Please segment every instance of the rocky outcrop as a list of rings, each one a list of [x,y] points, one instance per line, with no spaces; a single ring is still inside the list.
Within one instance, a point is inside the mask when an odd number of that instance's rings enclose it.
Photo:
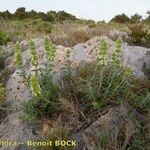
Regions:
[[[31,97],[29,89],[26,83],[22,77],[18,74],[18,70],[17,69],[10,77],[6,85],[7,93],[7,98],[6,102],[8,107],[11,113],[6,117],[0,125],[0,139],[9,139],[15,141],[19,141],[21,142],[28,139],[33,139],[42,138],[42,131],[37,131],[37,136],[33,132],[33,127],[32,129],[24,122],[23,122],[21,117],[23,113],[22,106],[23,103],[29,101]],[[99,50],[100,42],[103,38],[107,41],[109,46],[109,50],[108,55],[109,61],[111,61],[112,54],[115,46],[115,44],[112,40],[107,37],[95,37],[86,42],[75,45],[72,49],[71,48],[62,46],[56,46],[57,51],[56,52],[56,58],[54,62],[54,71],[56,74],[55,78],[57,77],[61,77],[61,71],[65,64],[66,50],[70,49],[72,53],[70,59],[72,63],[72,67],[74,68],[78,66],[80,62],[84,61],[87,62],[91,62],[96,60],[98,51]],[[145,77],[145,76],[142,70],[144,63],[147,63],[149,60],[145,57],[146,53],[150,51],[150,50],[142,47],[128,46],[125,42],[122,47],[123,51],[122,52],[122,63],[124,67],[130,65],[133,71],[133,75],[140,77]],[[118,126],[114,127],[112,125],[111,131],[114,131],[116,135],[121,129],[117,124],[119,123],[118,116],[121,118],[123,113],[119,113],[126,110],[122,108],[118,108],[121,110],[116,109],[119,114],[114,114],[115,110],[111,110],[105,115],[101,117],[88,128],[84,130],[82,134],[84,141],[86,145],[92,144],[89,149],[90,150],[94,147],[95,143],[92,143],[92,138],[95,138],[96,134],[91,130],[95,129],[95,131],[99,130],[105,121],[109,123],[114,123]],[[22,41],[21,45],[23,49],[23,58],[26,77],[32,72],[32,67],[30,63],[30,51],[28,48],[28,41]],[[35,42],[37,49],[39,59],[39,63],[38,68],[42,68],[48,60],[46,54],[44,50],[44,44],[43,46],[44,40],[39,38],[32,40]],[[132,128],[132,123],[129,119],[124,127],[128,134],[128,127]],[[9,66],[10,68],[15,66],[14,59],[12,58]],[[7,150],[15,150],[15,148],[0,148]],[[87,140],[87,134],[92,136]]]
[[[101,40],[104,39],[106,40],[109,46],[108,55],[108,60],[111,61],[112,54],[114,50],[115,44],[112,40],[107,37],[95,37],[85,43],[78,44],[73,47],[72,61],[80,62],[82,61],[86,61],[90,62],[96,60],[97,58],[97,53],[99,49],[100,43]],[[149,58],[146,57],[147,54],[150,50],[150,49],[145,48],[141,47],[133,46],[128,46],[127,43],[124,43],[122,47],[122,63],[124,67],[129,66],[132,68],[133,74],[134,75],[137,77],[145,77],[143,70],[143,65],[149,63]]]
[[[82,61],[89,62],[95,61],[97,59],[97,55],[99,48],[101,39],[105,39],[109,45],[108,56],[109,61],[111,61],[112,54],[114,50],[115,46],[115,42],[110,39],[107,37],[95,37],[91,39],[84,43],[80,43],[76,45],[72,48],[61,46],[56,46],[57,51],[56,54],[56,59],[54,63],[55,65],[54,69],[58,69],[60,67],[64,65],[66,52],[69,48],[70,49],[72,53],[70,59],[72,62],[72,64],[76,64],[82,62]],[[122,63],[124,67],[128,65],[133,69],[133,75],[137,76],[144,77],[143,69],[143,65],[149,63],[149,58],[145,55],[150,52],[150,49],[134,46],[128,46],[127,43],[123,43],[122,50]],[[47,62],[47,58],[46,54],[44,50],[44,44],[43,46],[44,40],[39,38],[37,39],[33,39],[36,45],[37,50],[39,59],[39,67],[41,67]],[[30,63],[30,51],[28,48],[28,42],[26,41],[22,41],[21,44],[23,51],[23,57],[26,73],[28,73],[32,69]],[[10,66],[15,66],[14,60],[9,58],[6,59],[10,62]]]

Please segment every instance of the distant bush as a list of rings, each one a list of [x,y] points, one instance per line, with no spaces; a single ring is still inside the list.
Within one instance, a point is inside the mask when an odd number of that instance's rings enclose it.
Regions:
[[[80,23],[83,24],[87,25],[91,28],[96,27],[96,22],[93,20],[88,20],[82,19],[84,20],[79,20]]]
[[[15,20],[33,19],[42,19],[44,21],[52,22],[61,21],[59,22],[66,20],[77,20],[76,17],[64,11],[60,11],[58,12],[54,11],[50,11],[46,13],[41,12],[37,12],[33,10],[29,11],[26,11],[26,8],[22,7],[19,8],[15,10],[17,11],[14,13],[10,13],[9,11],[1,12],[0,13],[0,18]]]
[[[148,15],[146,19],[145,20],[146,22],[150,22],[150,11],[147,11],[147,15]]]
[[[113,18],[110,22],[123,23],[121,24],[125,23],[129,23],[130,22],[130,18],[126,15],[124,14],[120,14],[122,15],[118,15]]]
[[[41,19],[35,19],[37,20],[33,20],[33,26],[37,25],[36,26],[38,32],[43,32],[44,31],[46,33],[51,33],[52,29],[52,24],[49,22],[45,22]]]
[[[77,29],[69,25],[64,25],[63,24],[62,29],[59,29],[62,31],[59,31],[58,35],[55,35],[55,34],[52,36],[51,37],[53,42],[58,45],[60,44],[67,47],[69,46],[73,46],[79,43],[84,42],[85,42],[91,38],[91,36],[89,32],[81,29],[82,30],[75,30]]]
[[[10,37],[7,33],[0,31],[0,45],[4,45],[8,43],[6,42],[10,42],[11,38]]]
[[[53,24],[49,22],[45,22],[41,19],[35,19],[29,20],[31,19],[21,20],[13,20],[1,19],[0,17],[0,45],[5,44],[10,41],[14,43],[18,42],[16,41],[21,41],[27,39],[31,39],[37,37],[44,37],[46,35],[51,33],[54,25]]]
[[[85,42],[90,39],[90,38],[87,32],[83,30],[79,30],[77,31],[71,31],[69,35],[68,33],[68,42],[72,45],[74,45],[81,42]]]
[[[131,15],[130,23],[137,23],[141,21],[142,20],[142,16],[140,16],[140,15],[136,13],[136,15],[135,13],[132,17]]]
[[[15,13],[15,17],[19,19],[24,19],[28,16],[27,15],[25,11],[27,10],[23,7],[21,7],[17,9]]]
[[[133,45],[146,47],[149,48],[150,46],[150,32],[147,30],[145,30],[143,25],[133,25],[135,26],[130,26],[130,31],[132,32],[128,35],[130,36],[129,44]]]

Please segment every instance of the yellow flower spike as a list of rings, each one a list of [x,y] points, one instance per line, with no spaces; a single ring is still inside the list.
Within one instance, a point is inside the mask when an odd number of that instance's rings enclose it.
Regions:
[[[36,76],[37,75],[31,75],[30,80],[30,87],[32,94],[32,95],[36,97],[41,95],[41,90],[42,92],[40,85]]]

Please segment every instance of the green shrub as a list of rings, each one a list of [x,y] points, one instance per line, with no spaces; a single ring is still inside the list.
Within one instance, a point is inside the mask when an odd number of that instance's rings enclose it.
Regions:
[[[128,115],[132,120],[136,126],[137,128],[137,130],[135,134],[134,132],[134,136],[132,136],[127,144],[126,149],[131,150],[145,150],[149,149],[150,145],[149,138],[149,114],[147,114],[143,113],[143,116],[146,119],[142,120],[144,119],[140,120],[138,115],[135,115],[135,112],[131,111],[128,114]],[[140,114],[141,116],[142,114],[142,113]]]
[[[50,71],[52,66],[51,64],[49,65],[46,64],[46,69],[39,69],[40,71],[40,75],[37,69],[38,61],[38,57],[35,45],[33,41],[31,40],[29,44],[30,48],[31,59],[31,63],[35,68],[34,72],[30,75],[29,82],[29,86],[32,94],[32,98],[29,102],[24,104],[24,109],[26,113],[25,118],[26,120],[30,121],[38,119],[43,117],[50,116],[56,111],[58,110],[59,101],[58,100],[59,89],[57,85],[53,82],[53,79]],[[48,38],[45,38],[45,42],[44,43],[46,52],[47,52],[49,60],[52,61],[54,60],[56,50],[53,44],[48,41]]]
[[[49,22],[39,21],[37,25],[37,31],[41,32],[45,31],[43,32],[48,33],[50,34],[52,31],[52,24]]]
[[[4,45],[8,43],[6,42],[10,42],[11,38],[10,37],[7,33],[0,31],[0,45]]]
[[[62,95],[65,99],[69,99],[71,102],[75,102],[79,110],[81,110],[83,115],[86,119],[84,120],[89,120],[94,118],[94,111],[100,111],[106,108],[106,106],[114,104],[117,105],[128,103],[130,107],[131,105],[132,110],[140,110],[137,112],[148,112],[150,105],[150,84],[147,86],[148,82],[141,81],[141,85],[138,81],[137,84],[139,87],[135,91],[136,86],[131,75],[131,71],[130,67],[123,69],[119,67],[115,67],[110,65],[102,66],[98,66],[90,63],[80,66],[77,77],[73,77],[69,80],[64,79]],[[135,133],[131,139],[128,147],[132,149],[143,149],[148,146],[148,139],[147,141],[148,136],[142,135],[142,131],[137,131],[138,137]],[[97,149],[108,149],[109,145],[109,134],[105,134],[100,137],[100,141],[98,145]],[[120,132],[117,138],[120,138],[121,134]],[[89,114],[92,112],[91,117]],[[120,140],[122,139],[117,139]]]
[[[78,100],[78,103],[82,105],[83,106],[82,110],[88,111],[87,109],[91,108],[92,109],[100,109],[108,104],[112,102],[119,104],[121,104],[124,99],[124,95],[130,91],[131,89],[131,85],[129,81],[130,77],[126,77],[124,73],[125,73],[124,69],[119,68],[115,68],[110,65],[104,66],[99,66],[98,67],[96,63],[94,64],[86,64],[80,67],[78,71],[78,74],[76,78],[73,77],[69,80],[64,80],[63,89],[64,87],[63,93],[61,93],[69,96],[70,95],[73,97],[70,99]],[[87,106],[82,104],[83,103],[85,103],[86,101]]]
[[[129,36],[130,36],[129,44],[133,45],[146,47],[149,48],[150,46],[150,32],[147,30],[143,28],[145,28],[144,25],[135,25],[130,27],[131,32]]]
[[[41,119],[43,117],[50,117],[58,110],[59,106],[59,101],[58,97],[59,93],[59,89],[56,83],[54,83],[53,79],[50,73],[48,72],[44,72],[46,73],[41,73],[38,78],[38,82],[37,80],[35,81],[39,83],[38,88],[40,85],[40,93],[38,93],[32,95],[32,99],[27,103],[24,104],[24,108],[26,115],[25,114],[25,119],[28,121],[33,121],[37,119]],[[36,84],[34,84],[35,90],[37,89]],[[38,96],[36,95],[38,94]],[[39,92],[39,89],[38,90]]]
[[[149,111],[150,103],[149,98],[150,100],[150,80],[148,79],[134,79],[132,78],[131,82],[130,80],[131,86],[131,90],[126,93],[124,99],[128,101],[131,106],[137,110],[141,111],[139,112],[147,113]]]
[[[147,89],[143,89],[137,96],[136,100],[134,101],[136,102],[135,105],[136,106],[140,109],[144,111],[149,110],[150,106],[150,88],[149,90]]]
[[[132,16],[131,17],[130,22],[133,23],[137,23],[141,21],[142,20],[142,16],[137,13]]]
[[[120,14],[122,15],[118,15],[114,17],[111,21],[111,22],[122,23],[120,24],[129,23],[130,22],[130,18],[126,15],[124,14]]]

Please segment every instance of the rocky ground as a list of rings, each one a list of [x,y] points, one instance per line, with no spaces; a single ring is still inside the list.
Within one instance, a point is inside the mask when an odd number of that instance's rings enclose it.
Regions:
[[[129,141],[130,137],[136,132],[137,128],[134,123],[132,119],[128,116],[128,112],[131,108],[128,104],[124,104],[124,106],[109,106],[105,108],[100,112],[93,117],[93,119],[85,121],[84,122],[75,117],[72,116],[71,109],[64,110],[64,114],[62,113],[60,117],[52,122],[47,120],[43,120],[34,124],[29,124],[25,122],[22,118],[23,114],[22,105],[25,102],[29,101],[31,97],[31,93],[22,76],[18,75],[18,70],[16,69],[13,56],[6,59],[5,63],[7,69],[10,69],[12,73],[9,78],[6,84],[7,93],[6,102],[7,108],[9,113],[7,115],[0,123],[0,139],[8,139],[11,141],[20,141],[45,139],[46,135],[48,131],[53,129],[59,120],[60,119],[70,122],[70,126],[71,130],[74,130],[70,138],[77,140],[78,146],[74,149],[81,150],[85,149],[90,150],[95,150],[98,142],[97,137],[102,137],[106,131],[108,132],[113,140],[111,142],[119,149],[116,145],[120,145],[117,137],[120,136],[120,140],[123,136],[122,150],[124,149]],[[84,43],[80,43],[70,48],[59,45],[56,46],[57,51],[57,55],[54,64],[55,78],[60,78],[62,68],[64,67],[66,50],[71,49],[72,54],[70,58],[72,67],[77,68],[80,62],[91,62],[97,59],[97,52],[99,48],[100,42],[103,38],[108,42],[109,46],[109,59],[111,59],[114,47],[116,43],[107,37],[95,37]],[[143,67],[146,63],[150,65],[150,61],[146,54],[150,53],[150,49],[134,46],[128,46],[127,43],[123,43],[122,50],[122,62],[123,66],[131,66],[134,76],[142,78],[146,78],[146,77],[143,71]],[[21,44],[23,51],[23,58],[25,66],[25,73],[27,77],[32,71],[32,67],[29,63],[30,59],[29,54],[28,41],[22,41]],[[35,42],[38,53],[39,59],[39,63],[38,67],[42,68],[47,60],[43,45],[44,39],[33,39],[34,43]],[[1,147],[0,150],[24,150],[29,149],[24,145],[20,145],[17,147],[5,148]],[[145,119],[136,111],[133,112],[142,119]],[[73,122],[75,127],[74,129],[72,126]],[[74,74],[76,73],[74,68]]]

